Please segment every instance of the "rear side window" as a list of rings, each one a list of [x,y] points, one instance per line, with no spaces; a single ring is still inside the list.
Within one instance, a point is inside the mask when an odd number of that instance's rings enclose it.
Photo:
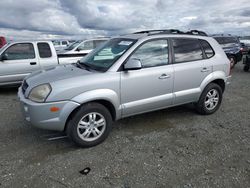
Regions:
[[[35,58],[35,54],[33,44],[29,43],[20,43],[18,44],[14,44],[7,49],[4,53],[7,59],[7,60],[11,60],[28,59],[33,59]]]
[[[207,58],[209,58],[213,57],[215,53],[214,52],[214,51],[208,42],[204,40],[200,40],[202,47]]]
[[[191,61],[202,60],[203,58],[203,53],[201,48],[200,43],[198,39],[172,39],[173,43],[174,57],[174,62],[177,63],[187,62]]]
[[[38,47],[39,55],[41,58],[47,58],[52,57],[52,54],[49,44],[44,42],[45,43],[38,43]]]

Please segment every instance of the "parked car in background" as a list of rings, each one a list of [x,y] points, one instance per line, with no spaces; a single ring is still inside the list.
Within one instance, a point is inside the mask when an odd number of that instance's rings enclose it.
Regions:
[[[2,48],[6,43],[7,45],[7,42],[5,38],[5,37],[0,36],[0,48]]]
[[[243,45],[243,53],[245,54],[249,52],[250,52],[250,36],[246,36],[244,37],[240,37],[240,41]]]
[[[205,115],[214,113],[220,106],[223,94],[230,77],[230,63],[226,55],[218,43],[211,37],[204,36],[204,32],[195,31],[183,32],[176,30],[155,30],[153,31],[145,31],[113,38],[100,47],[91,52],[76,64],[61,66],[45,71],[32,74],[25,79],[18,92],[25,119],[35,126],[40,128],[67,132],[68,136],[79,146],[88,147],[101,143],[108,135],[111,130],[113,121],[138,114],[193,102],[198,113]]]
[[[230,35],[212,35],[215,40],[220,44],[230,61],[231,62],[231,66],[234,67],[238,62],[242,60],[242,56],[241,45],[239,40],[238,37]]]
[[[71,61],[72,63],[76,62],[89,53],[94,49],[101,45],[109,39],[110,38],[93,38],[95,39],[90,39],[81,41],[77,41],[69,46],[63,50],[57,52],[59,58],[64,58],[64,60]]]
[[[248,53],[249,49],[247,45],[246,47],[246,44],[242,42],[240,43],[241,45],[241,51],[243,55]]]
[[[68,40],[52,40],[52,42],[57,52],[58,51],[63,50],[65,48],[70,44]]]
[[[35,71],[42,70],[54,67],[60,64],[72,63],[66,59],[62,58],[58,58],[54,47],[51,41],[27,41],[25,42],[15,42],[9,43],[0,49],[0,86],[3,86],[15,84],[20,84],[25,77],[29,74]]]

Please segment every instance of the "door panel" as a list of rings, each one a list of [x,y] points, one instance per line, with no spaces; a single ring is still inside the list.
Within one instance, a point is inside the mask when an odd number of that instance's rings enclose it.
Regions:
[[[6,56],[6,60],[2,61],[0,61],[0,82],[1,84],[11,82],[9,83],[16,82],[21,82],[25,76],[26,76],[30,73],[38,69],[39,69],[39,63],[35,57],[35,54],[33,44],[29,43],[17,43],[19,44],[14,44],[5,50],[6,51],[1,54]]]
[[[138,70],[124,71],[121,74],[121,102],[123,106],[123,111],[122,113],[123,117],[135,114],[154,110],[166,107],[172,105],[173,97],[173,66],[169,64],[168,55],[169,52],[168,47],[168,41],[165,39],[156,39],[142,44],[139,48],[135,50],[130,58],[140,60],[142,65],[142,69]]]
[[[197,101],[199,98],[201,91],[200,86],[205,77],[212,72],[212,68],[209,64],[208,60],[204,59],[204,55],[198,39],[177,38],[179,39],[172,39],[173,44],[174,60],[174,65],[173,65],[175,77],[174,80],[174,87],[173,91],[175,95],[175,99],[174,104],[180,104]]]
[[[174,83],[174,91],[173,91],[175,95],[175,104],[181,104],[189,102],[197,101],[201,93],[200,86],[202,82],[206,77],[212,70],[207,68],[208,72],[204,72],[202,71],[205,66],[204,60],[202,61],[203,60],[199,61],[185,63],[175,64],[173,66],[175,74]]]
[[[126,72],[121,72],[121,102],[123,105],[123,116],[127,116],[135,114],[153,110],[163,108],[172,105],[173,97],[172,88],[173,90],[173,69],[172,65],[165,65],[167,66],[156,67]],[[166,78],[162,78],[165,73]]]

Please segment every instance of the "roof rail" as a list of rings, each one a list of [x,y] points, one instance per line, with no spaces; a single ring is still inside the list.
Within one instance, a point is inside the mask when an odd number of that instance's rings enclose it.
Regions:
[[[207,36],[208,36],[205,32],[197,30],[189,30],[191,31],[187,31],[186,34],[196,35]]]
[[[141,31],[133,33],[134,34],[146,34],[150,35],[163,34],[184,34],[195,35],[208,36],[205,32],[197,30],[192,30],[185,32],[175,29],[168,29],[164,30],[149,30]]]
[[[169,29],[165,30],[149,30],[141,31],[133,33],[134,34],[150,34],[148,35],[155,34],[181,34],[185,33],[181,31],[176,29]]]

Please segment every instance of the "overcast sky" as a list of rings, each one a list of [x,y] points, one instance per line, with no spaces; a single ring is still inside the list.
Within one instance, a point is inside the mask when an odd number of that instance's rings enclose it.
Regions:
[[[1,0],[0,5],[0,35],[6,36],[11,39],[46,38],[84,38],[94,36],[113,35],[148,29],[160,29],[173,28],[182,30],[195,29],[200,29],[210,34],[215,33],[229,33],[237,35],[250,35],[250,5],[249,0],[239,0],[235,1],[223,0],[218,0],[214,1],[210,0],[20,0]]]

